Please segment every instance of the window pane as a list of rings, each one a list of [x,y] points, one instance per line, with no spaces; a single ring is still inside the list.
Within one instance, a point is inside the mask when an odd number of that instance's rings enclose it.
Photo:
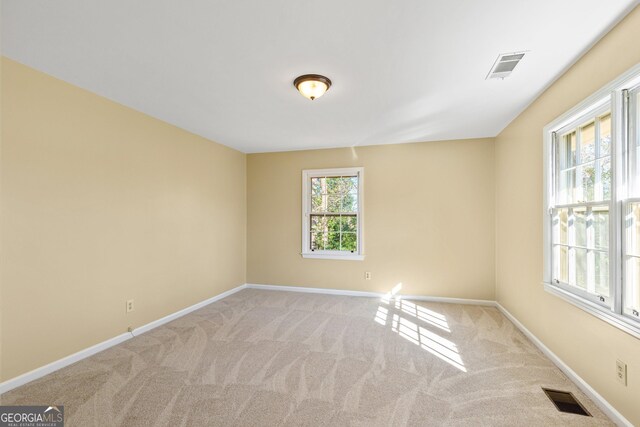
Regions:
[[[587,249],[571,248],[574,253],[575,259],[575,280],[574,284],[578,287],[587,290]]]
[[[576,198],[577,196],[577,202],[584,201],[593,201],[595,193],[595,165],[593,162],[587,164],[578,166],[578,177],[579,181],[577,184],[578,186]]]
[[[610,296],[609,285],[609,256],[608,252],[609,240],[609,212],[608,206],[595,206],[591,208],[581,207],[555,209],[552,223],[553,231],[553,261],[554,265],[553,278],[561,282],[575,286],[594,295]]]
[[[624,309],[626,313],[637,316],[635,313],[640,312],[640,258],[636,257],[628,257],[626,264],[626,279],[623,300]]]
[[[357,251],[357,217],[353,216],[325,216],[311,215],[311,222],[310,245],[312,250],[328,250]]]
[[[311,179],[311,195],[329,194],[334,195],[345,194],[350,192],[357,191],[357,177],[315,177]]]
[[[336,178],[336,193],[341,194],[346,194],[353,190],[357,188],[357,177],[343,177],[339,178]]]
[[[322,231],[322,230],[324,226],[323,218],[325,217],[315,215],[311,215],[311,228],[310,226],[311,231]]]
[[[562,204],[567,203],[572,203],[576,200],[575,195],[576,169],[572,169],[561,172],[559,179],[559,198],[558,202]]]
[[[342,193],[341,192],[341,187],[342,179],[338,177],[328,177],[327,180],[327,193],[329,194],[333,194],[333,195]]]
[[[323,250],[325,242],[324,241],[324,234],[321,232],[312,232],[311,235],[310,242],[310,246],[311,250]]]
[[[353,232],[353,233],[357,232],[357,217],[353,216],[342,216],[341,221],[341,230],[343,233],[346,232]]]
[[[326,183],[326,188],[325,192],[328,194],[339,194],[339,190],[340,178],[332,177],[327,177],[326,179],[325,177]]]
[[[595,265],[595,290],[598,295],[602,295],[608,297],[610,296],[609,285],[609,258],[607,252],[594,251]]]
[[[329,194],[339,195],[337,194],[345,194],[357,188],[357,177],[328,177],[326,178],[327,184],[326,186],[327,188],[326,192]]]
[[[323,178],[316,181],[320,184],[316,185],[320,192],[311,194],[311,206],[312,212],[326,212],[330,213],[351,212],[358,212],[358,196],[357,189],[353,189],[353,184],[350,178]],[[343,190],[348,190],[348,192],[342,193]],[[326,180],[326,185],[323,184],[324,180]]]
[[[559,145],[559,155],[560,169],[566,169],[576,165],[576,131],[570,133],[563,136]]]
[[[357,193],[347,193],[342,199],[342,212],[357,212],[358,208],[358,200]]]
[[[601,200],[609,200],[611,196],[611,161],[610,157],[605,157],[605,158],[598,160],[600,171],[600,184],[602,193]]]
[[[327,216],[311,215],[311,231],[314,232],[328,233],[329,232],[340,232],[340,216]]]
[[[327,226],[326,230],[329,232],[333,232],[336,233],[340,232],[340,217],[338,216],[329,216],[331,217],[327,217]]]
[[[570,227],[572,224],[574,228],[574,240],[573,245],[585,247],[587,246],[587,208],[573,208],[573,225],[570,220]]]
[[[568,209],[556,209],[553,219],[553,243],[557,243],[568,244]]]
[[[610,155],[611,147],[611,115],[610,113],[601,117],[599,122],[600,130],[600,157]]]
[[[591,161],[595,159],[595,123],[593,122],[589,124],[580,128],[580,163],[585,163]]]
[[[576,130],[562,135],[558,143],[557,154],[558,161],[556,174],[557,180],[556,204],[568,204],[601,200],[609,200],[611,196],[611,162],[610,158],[611,144],[611,117],[609,113],[580,126]]]
[[[326,237],[325,250],[340,250],[340,233],[338,232],[330,232],[325,235],[327,236]]]
[[[326,226],[326,220],[327,218],[325,216],[311,215],[311,231],[316,232],[322,232],[325,230]]]
[[[338,195],[331,195],[327,196],[328,203],[327,204],[327,212],[338,213],[341,211],[341,201],[342,197]]]
[[[593,218],[594,242],[594,247],[597,249],[605,249],[605,250],[609,248],[609,216],[608,207],[594,207],[592,212]]]
[[[631,255],[640,256],[640,203],[629,203],[625,217],[626,239],[626,254]]]
[[[327,196],[325,195],[312,195],[312,212],[322,212],[326,211]]]
[[[341,248],[341,250],[346,251],[354,251],[354,253],[357,249],[357,235],[356,233],[352,233],[346,232],[348,233],[342,233]]]
[[[357,192],[358,188],[358,177],[356,176],[350,176],[352,177],[348,177],[348,178],[350,182],[349,192]]]
[[[323,191],[324,186],[325,188],[324,178],[311,178],[311,183],[312,195],[318,195],[324,193],[327,191]]]
[[[555,279],[559,280],[560,282],[567,283],[569,282],[568,271],[568,248],[565,246],[558,246],[560,245],[554,247],[554,273]]]

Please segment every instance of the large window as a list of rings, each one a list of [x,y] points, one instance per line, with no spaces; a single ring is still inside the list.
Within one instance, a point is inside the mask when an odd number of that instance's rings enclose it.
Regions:
[[[555,172],[554,176],[556,201],[552,209],[553,223],[552,243],[553,247],[554,282],[568,286],[595,301],[610,303],[609,274],[609,209],[611,194],[611,113],[605,108],[601,111],[587,116],[552,134],[555,151]]]
[[[622,76],[564,115],[545,127],[545,272],[545,288],[580,307],[640,338],[640,131],[640,65]]]
[[[362,202],[363,168],[343,168],[341,169],[311,170],[303,170],[303,205],[302,256],[308,258],[351,259],[363,259],[362,226]]]

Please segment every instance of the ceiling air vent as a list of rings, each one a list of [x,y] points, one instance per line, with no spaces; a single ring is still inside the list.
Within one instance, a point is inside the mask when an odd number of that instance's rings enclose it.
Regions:
[[[498,56],[486,78],[487,79],[503,79],[510,75],[520,61],[524,56],[526,52],[514,52],[516,53],[501,54]]]

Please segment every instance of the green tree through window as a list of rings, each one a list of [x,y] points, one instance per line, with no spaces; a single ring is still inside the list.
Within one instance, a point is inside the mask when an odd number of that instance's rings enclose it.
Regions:
[[[341,176],[339,177],[317,177],[311,178],[311,191],[310,240],[311,250],[348,251],[357,252],[358,220],[358,176]]]

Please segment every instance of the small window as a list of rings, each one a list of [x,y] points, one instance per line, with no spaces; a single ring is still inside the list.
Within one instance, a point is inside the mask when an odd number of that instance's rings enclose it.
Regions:
[[[311,170],[303,170],[303,199],[302,256],[307,258],[363,260],[362,223],[362,202],[363,168],[343,168],[341,169]]]

